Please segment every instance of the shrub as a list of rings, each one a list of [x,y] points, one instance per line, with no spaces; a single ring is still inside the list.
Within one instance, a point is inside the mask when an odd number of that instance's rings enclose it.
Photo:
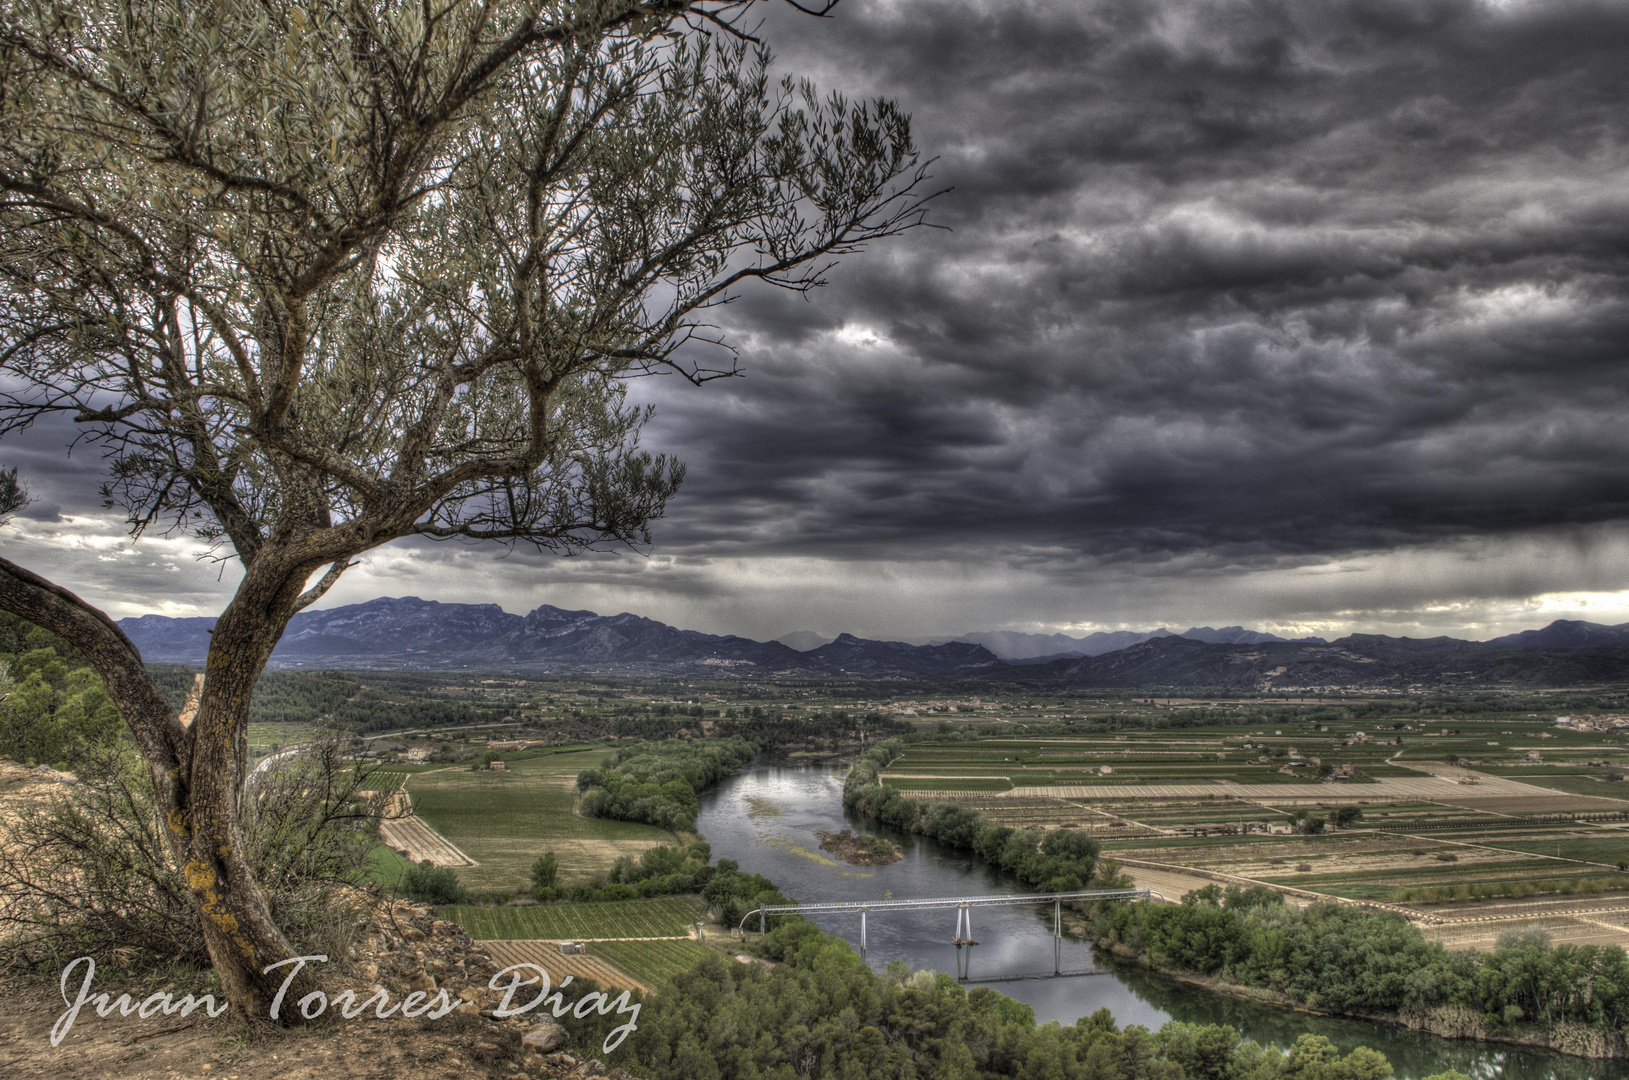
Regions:
[[[399,888],[403,894],[414,900],[438,906],[463,903],[467,898],[467,891],[452,868],[434,866],[428,859],[416,866],[408,869]]]
[[[12,954],[28,962],[134,948],[139,962],[208,965],[189,891],[164,836],[147,769],[128,748],[102,748],[88,753],[79,763],[77,782],[44,804],[27,807],[0,828],[0,925]],[[258,778],[244,796],[244,840],[275,920],[301,953],[345,955],[358,913],[345,899],[370,873],[368,855],[377,837],[377,818],[370,802],[356,797],[370,770],[347,760],[339,741],[323,739]],[[60,888],[64,880],[78,883],[74,889]]]
[[[554,851],[548,851],[538,857],[531,866],[530,875],[534,892],[555,887],[557,883],[558,873],[558,861]]]

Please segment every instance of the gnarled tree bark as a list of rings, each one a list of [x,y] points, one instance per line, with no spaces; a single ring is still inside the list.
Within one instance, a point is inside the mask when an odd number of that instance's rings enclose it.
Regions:
[[[266,966],[291,955],[290,944],[273,920],[246,849],[240,823],[247,746],[245,737],[250,693],[288,619],[273,625],[239,613],[212,645],[202,699],[192,727],[183,729],[176,713],[146,671],[137,649],[110,618],[76,595],[0,557],[0,606],[64,638],[86,655],[124,717],[149,769],[169,848],[194,897],[207,950],[228,1000],[243,1014],[265,1016],[287,970],[265,971]],[[309,968],[289,984],[290,1002],[317,986]]]

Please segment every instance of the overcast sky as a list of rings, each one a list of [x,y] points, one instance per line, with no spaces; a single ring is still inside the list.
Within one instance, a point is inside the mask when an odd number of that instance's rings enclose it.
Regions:
[[[1287,633],[1491,636],[1565,617],[1629,622],[1629,4],[1544,0],[1180,2],[845,0],[831,20],[772,13],[764,31],[786,68],[855,95],[889,95],[910,113],[943,195],[930,216],[949,231],[919,230],[846,261],[812,298],[754,291],[725,315],[747,377],[694,389],[674,379],[642,381],[635,393],[659,408],[644,443],[687,461],[690,473],[648,553],[554,559],[455,545],[395,545],[353,569],[324,606],[389,595],[636,612],[689,628],[767,637],[799,629],[901,639],[992,629],[1083,631],[1235,623]],[[10,555],[122,615],[214,613],[236,580],[232,569],[195,561],[191,542],[149,538],[132,548],[116,515],[98,508],[94,455],[64,459],[60,429],[0,445],[0,463],[20,465],[41,501],[0,537]]]

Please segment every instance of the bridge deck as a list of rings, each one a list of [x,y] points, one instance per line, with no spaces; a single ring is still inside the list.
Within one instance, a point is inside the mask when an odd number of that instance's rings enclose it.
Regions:
[[[1146,889],[1084,891],[1057,893],[950,897],[897,900],[856,901],[768,906],[748,912],[747,917],[756,914],[797,914],[835,912],[861,912],[910,909],[923,910],[975,907],[1036,905],[1058,901],[1092,900],[1120,900],[1164,898],[1152,890]]]

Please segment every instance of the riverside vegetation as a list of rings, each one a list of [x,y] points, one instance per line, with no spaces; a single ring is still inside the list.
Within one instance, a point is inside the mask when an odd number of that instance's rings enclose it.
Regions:
[[[1629,958],[1619,946],[1551,945],[1540,935],[1515,933],[1494,951],[1447,950],[1396,914],[1325,903],[1298,909],[1286,905],[1279,893],[1263,887],[1223,890],[1213,885],[1187,894],[1179,905],[1096,904],[1088,921],[1098,946],[1141,959],[1159,970],[1203,977],[1218,985],[1262,990],[1279,1000],[1334,1014],[1378,1017],[1446,1036],[1534,1043],[1594,1058],[1624,1056],[1629,1028]]]
[[[843,801],[846,810],[866,815],[898,830],[918,833],[953,848],[971,851],[988,863],[1010,873],[1029,885],[1048,892],[1078,891],[1093,887],[1114,888],[1126,885],[1113,860],[1100,858],[1100,846],[1092,837],[1070,830],[1017,829],[988,821],[976,811],[947,803],[924,804],[904,797],[897,789],[880,784],[881,773],[904,746],[900,740],[887,740],[862,753],[844,782]]]
[[[1393,1071],[1383,1054],[1361,1046],[1343,1057],[1327,1039],[1306,1034],[1285,1052],[1242,1039],[1234,1028],[1170,1023],[1154,1034],[1135,1026],[1120,1030],[1105,1009],[1070,1025],[1036,1025],[1031,1008],[982,986],[969,990],[948,975],[911,971],[898,963],[879,976],[844,942],[803,921],[788,917],[756,945],[773,966],[731,963],[720,957],[704,960],[647,1002],[621,1067],[654,1080],[733,1080],[810,1077],[850,1080],[889,1076],[969,1080],[1002,1077],[1049,1080],[1385,1080]],[[1426,1080],[1470,1080],[1450,1071]]]
[[[601,768],[584,770],[577,779],[578,787],[584,794],[579,810],[583,815],[647,823],[678,832],[693,829],[699,791],[743,765],[757,754],[758,747],[745,739],[732,737],[695,742],[674,739],[627,748],[611,754]]]

